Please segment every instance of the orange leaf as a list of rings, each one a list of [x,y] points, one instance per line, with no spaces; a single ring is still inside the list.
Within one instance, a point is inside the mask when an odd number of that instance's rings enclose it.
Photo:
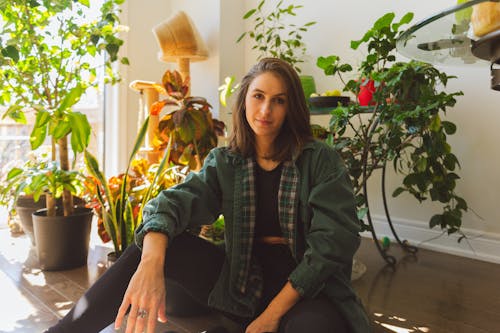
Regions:
[[[154,103],[153,103],[150,109],[150,115],[157,116],[158,116],[163,108],[166,104],[166,101],[158,101]]]

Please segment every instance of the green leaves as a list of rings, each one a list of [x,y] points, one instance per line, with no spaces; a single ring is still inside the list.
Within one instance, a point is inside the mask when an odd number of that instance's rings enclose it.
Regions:
[[[90,139],[91,127],[85,114],[78,112],[71,112],[67,114],[68,123],[71,127],[71,142],[72,150],[76,153],[80,153],[84,151],[88,146]]]
[[[227,101],[230,97],[236,90],[239,86],[239,83],[235,84],[235,78],[234,76],[230,76],[225,78],[224,83],[218,88],[219,92],[219,97],[221,105],[225,107],[227,106]]]
[[[256,11],[257,13],[257,9],[252,9],[250,10],[246,13],[244,14],[243,19],[247,19],[251,17]],[[259,10],[261,6],[264,2],[262,1],[259,6]]]
[[[21,124],[26,124],[27,122],[26,117],[20,105],[11,105],[7,110],[2,117],[2,119],[8,117]]]
[[[72,88],[64,97],[61,102],[58,108],[57,108],[59,112],[61,112],[65,111],[70,108],[79,101],[80,98],[84,91],[83,87],[81,83],[78,83],[76,87]]]
[[[47,111],[38,111],[35,122],[32,132],[30,136],[30,143],[33,150],[34,150],[41,146],[45,140],[47,133],[47,125],[50,120],[50,113]]]
[[[401,25],[410,23],[414,16],[415,15],[411,12],[408,12],[403,16],[399,22],[392,25],[392,30],[394,31],[398,31]]]
[[[134,194],[134,189],[131,185],[129,179],[131,176],[130,172],[136,156],[140,149],[148,128],[149,121],[148,117],[137,134],[125,173],[117,177],[112,177],[116,179],[121,179],[118,189],[112,189],[110,179],[109,183],[100,169],[96,158],[91,153],[86,150],[84,152],[85,163],[88,171],[95,179],[96,198],[101,210],[100,214],[102,217],[106,232],[110,236],[116,253],[118,257],[133,240],[134,231],[142,219],[142,210],[146,203],[153,195],[157,193],[159,185],[163,180],[170,156],[171,144],[170,140],[168,146],[164,153],[162,160],[156,169],[152,182],[148,186],[146,193],[143,197],[138,198],[140,204],[133,206],[132,202]],[[133,209],[139,209],[136,214]],[[118,185],[113,183],[115,187]]]
[[[429,64],[417,61],[395,62],[395,45],[401,26],[410,22],[414,15],[409,12],[396,23],[394,13],[388,13],[376,21],[360,40],[352,41],[351,46],[354,50],[364,44],[369,52],[358,68],[357,79],[345,82],[344,90],[356,95],[365,87],[369,79],[373,80],[375,89],[372,100],[373,105],[364,108],[355,103],[332,111],[330,121],[330,134],[326,141],[340,152],[348,168],[357,198],[358,211],[366,207],[365,199],[361,194],[365,185],[377,169],[384,167],[392,161],[395,171],[403,175],[403,181],[392,193],[394,198],[406,192],[420,202],[430,199],[441,204],[443,209],[442,214],[435,214],[429,222],[431,227],[438,226],[450,233],[460,231],[462,213],[468,209],[467,202],[456,194],[457,181],[461,178],[456,172],[459,162],[448,142],[448,136],[456,133],[458,127],[449,120],[445,120],[445,111],[456,104],[456,96],[461,96],[462,92],[446,93],[444,89],[450,77]],[[339,56],[329,55],[317,58],[317,66],[322,69],[326,75],[338,75],[342,81],[342,73],[353,69],[347,64],[341,64]]]
[[[94,184],[96,188],[98,202],[100,203],[102,211],[101,213],[106,231],[111,238],[115,248],[115,252],[119,255],[120,249],[118,238],[119,229],[116,212],[116,203],[113,199],[110,188],[104,175],[100,168],[97,160],[89,151],[85,150],[84,153],[84,160],[88,171],[98,182],[98,184]],[[102,190],[104,191],[104,195],[102,194]]]
[[[317,67],[318,67],[324,70],[325,75],[333,75],[342,73],[352,71],[352,66],[349,64],[342,64],[340,63],[340,59],[338,56],[330,55],[332,56],[324,57],[319,56],[316,63]]]
[[[9,45],[4,48],[1,49],[1,53],[4,57],[12,59],[13,62],[18,62],[20,58],[19,52],[17,48],[16,47],[12,45]]]
[[[302,37],[302,33],[307,32],[309,27],[313,26],[317,22],[311,21],[299,26],[292,23],[285,24],[284,22],[290,21],[293,17],[297,16],[296,11],[304,6],[298,5],[293,5],[283,6],[283,1],[279,1],[277,4],[273,5],[274,10],[270,12],[262,11],[266,0],[262,0],[255,8],[251,9],[244,14],[243,19],[246,20],[253,19],[253,29],[246,31],[239,36],[236,42],[238,43],[246,37],[250,38],[253,42],[252,49],[259,52],[258,59],[271,56],[287,61],[300,73],[301,71],[298,65],[304,61],[302,59],[305,54],[306,49]]]
[[[3,43],[0,47],[0,84],[4,90],[0,102],[9,107],[8,116],[17,121],[24,122],[23,110],[31,109],[35,104],[45,110],[54,110],[65,111],[71,108],[90,87],[96,87],[99,82],[94,80],[96,67],[103,67],[107,74],[109,82],[116,82],[119,78],[118,74],[112,67],[112,62],[118,59],[117,53],[123,41],[117,37],[120,29],[116,6],[122,1],[112,0],[104,0],[102,7],[102,15],[94,23],[87,15],[90,0],[57,0],[44,2],[42,7],[38,1],[10,1],[2,3],[0,12],[3,24],[0,29],[0,39]],[[100,59],[104,51],[111,55],[102,63],[92,67],[88,61],[92,57]],[[56,30],[47,28],[54,25]],[[39,27],[34,30],[28,27]],[[39,127],[38,132],[43,132]]]
[[[441,123],[443,127],[446,134],[451,135],[455,134],[455,133],[457,129],[456,125],[453,123],[448,121],[444,121]]]
[[[8,108],[3,117],[7,116],[21,123],[26,123],[25,110],[34,110],[36,114],[35,123],[31,132],[30,141],[32,149],[40,147],[49,136],[60,145],[58,149],[60,161],[43,176],[31,177],[39,188],[50,188],[54,195],[60,195],[64,189],[73,193],[78,187],[78,178],[68,171],[69,165],[66,143],[66,136],[70,135],[72,149],[76,154],[82,152],[88,146],[91,128],[85,115],[73,111],[74,106],[88,89],[96,87],[102,82],[95,79],[98,69],[104,71],[106,83],[117,83],[120,77],[112,62],[119,60],[124,64],[128,63],[128,59],[119,59],[118,52],[123,42],[119,37],[119,32],[124,29],[119,25],[118,6],[124,0],[103,0],[99,17],[90,17],[89,12],[90,0],[61,0],[43,1],[29,0],[27,1],[0,1],[0,8],[0,85],[2,89],[0,103]]]

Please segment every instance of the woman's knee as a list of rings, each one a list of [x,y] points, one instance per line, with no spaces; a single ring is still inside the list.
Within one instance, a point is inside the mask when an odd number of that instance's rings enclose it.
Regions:
[[[304,332],[317,333],[347,333],[348,329],[345,320],[335,307],[326,299],[321,299],[317,300],[303,300],[295,305],[284,317],[281,323],[279,333],[300,333]]]

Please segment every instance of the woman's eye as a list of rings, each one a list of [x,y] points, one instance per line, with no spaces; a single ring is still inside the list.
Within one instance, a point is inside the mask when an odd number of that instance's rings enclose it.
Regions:
[[[255,93],[257,94],[254,94],[254,98],[258,99],[262,99],[263,97],[263,95],[259,93]]]
[[[282,105],[286,103],[286,100],[283,98],[277,98],[276,101],[278,104]]]

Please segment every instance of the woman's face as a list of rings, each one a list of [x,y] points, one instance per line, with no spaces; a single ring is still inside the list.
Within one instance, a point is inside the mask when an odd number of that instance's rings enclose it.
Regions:
[[[277,137],[285,120],[286,114],[288,107],[288,100],[286,87],[282,79],[277,75],[271,72],[265,72],[254,78],[250,84],[245,98],[246,118],[255,135],[256,140],[269,140],[270,143]]]

